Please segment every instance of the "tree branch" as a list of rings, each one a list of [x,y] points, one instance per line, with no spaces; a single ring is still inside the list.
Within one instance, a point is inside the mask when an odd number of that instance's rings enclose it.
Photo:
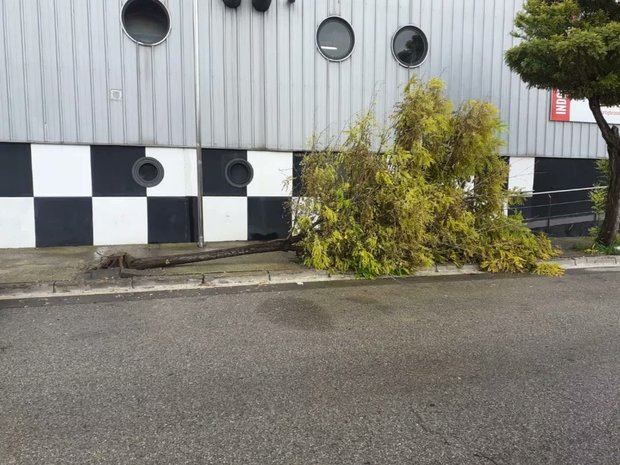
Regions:
[[[617,137],[617,129],[616,129],[609,125],[604,116],[601,109],[600,99],[597,97],[593,97],[589,99],[589,106],[593,114],[597,124],[602,132],[603,137],[605,141],[608,145],[613,147],[620,148],[620,142]]]

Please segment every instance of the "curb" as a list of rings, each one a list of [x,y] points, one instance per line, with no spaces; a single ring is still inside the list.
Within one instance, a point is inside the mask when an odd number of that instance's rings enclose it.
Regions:
[[[179,290],[271,285],[278,284],[296,284],[301,285],[305,283],[354,280],[358,279],[352,274],[338,274],[334,275],[324,271],[306,270],[297,271],[258,271],[231,273],[198,274],[163,276],[159,275],[111,276],[100,278],[87,278],[77,281],[64,281],[21,283],[0,283],[0,300],[59,297],[68,296],[132,293]],[[559,259],[551,261],[568,270],[607,267],[620,267],[620,257],[612,256],[596,256]],[[422,269],[410,277],[423,277],[486,274],[474,265],[466,265],[460,268],[454,265],[439,265]]]

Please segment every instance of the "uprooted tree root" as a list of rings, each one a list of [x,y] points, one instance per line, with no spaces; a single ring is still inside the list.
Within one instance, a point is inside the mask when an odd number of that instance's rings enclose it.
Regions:
[[[269,241],[230,248],[205,251],[200,252],[141,258],[125,253],[103,257],[99,266],[102,269],[119,268],[139,270],[168,267],[195,263],[246,255],[280,251],[293,251],[297,250],[297,245],[301,239],[299,236],[293,236],[288,238]]]

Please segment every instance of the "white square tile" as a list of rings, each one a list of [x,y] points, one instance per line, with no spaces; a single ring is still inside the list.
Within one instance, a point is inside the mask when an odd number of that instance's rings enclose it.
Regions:
[[[252,166],[254,171],[254,177],[251,183],[247,187],[247,195],[253,197],[287,197],[292,195],[292,178],[293,154],[289,152],[254,152],[250,151],[247,155],[248,160]]]
[[[11,248],[36,247],[34,204],[34,199],[30,197],[26,198],[0,198],[0,248]]]
[[[508,185],[509,189],[518,189],[527,192],[532,192],[534,187],[535,161],[535,157],[510,157],[509,162],[510,168],[509,179],[509,183]]]
[[[53,145],[42,145],[35,144],[31,145],[32,157],[33,187],[34,197],[90,197],[92,193],[90,146]]]
[[[154,197],[174,197],[197,196],[197,170],[196,151],[192,149],[160,148],[146,147],[146,156],[157,159],[162,165],[164,169],[164,176],[162,182],[158,185],[151,188],[147,188],[147,196]]]
[[[144,244],[148,243],[148,228],[147,197],[94,197],[93,202],[93,237],[94,245]]]
[[[248,236],[248,215],[247,198],[243,197],[204,197],[203,201],[204,215],[204,229],[205,241],[209,242],[247,240]]]

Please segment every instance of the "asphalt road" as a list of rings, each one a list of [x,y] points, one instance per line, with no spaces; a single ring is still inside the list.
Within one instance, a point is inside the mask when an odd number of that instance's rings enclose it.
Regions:
[[[0,464],[376,464],[620,464],[618,426],[620,371],[620,271],[601,272],[581,271],[562,278],[504,277],[469,277],[259,289],[238,291],[133,296],[27,303],[29,307],[0,308]]]

